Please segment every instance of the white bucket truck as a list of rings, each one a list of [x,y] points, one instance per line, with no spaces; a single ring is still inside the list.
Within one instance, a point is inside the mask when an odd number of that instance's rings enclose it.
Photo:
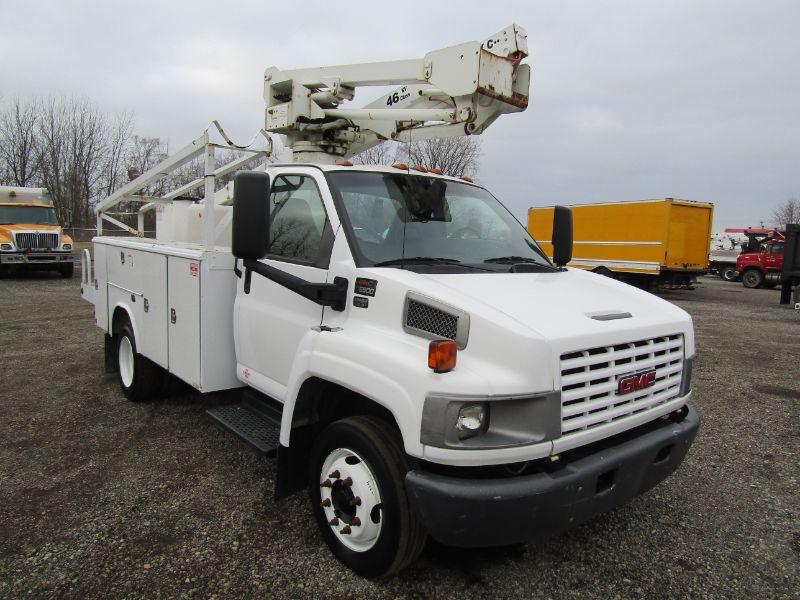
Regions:
[[[266,130],[283,135],[286,148],[274,163],[271,142],[214,171],[214,148],[208,133],[120,190],[98,208],[98,228],[107,222],[131,231],[133,237],[95,237],[93,267],[88,251],[83,255],[82,295],[94,304],[97,325],[105,332],[108,371],[117,371],[124,395],[135,402],[154,398],[167,371],[205,393],[242,386],[242,403],[208,411],[218,423],[264,453],[277,452],[277,498],[307,487],[322,536],[340,561],[366,578],[396,573],[415,559],[428,536],[455,546],[489,546],[521,542],[575,525],[656,485],[679,466],[694,438],[700,418],[688,405],[694,346],[693,324],[686,312],[654,296],[608,278],[564,267],[571,255],[571,213],[559,208],[554,226],[554,262],[550,261],[522,226],[488,190],[467,180],[420,168],[352,166],[346,158],[381,141],[477,134],[502,114],[526,108],[530,74],[524,30],[513,25],[489,39],[435,51],[418,60],[289,71],[268,69],[265,76]],[[150,182],[204,153],[207,176],[159,199],[135,195]],[[158,209],[157,237],[150,239],[109,212],[117,201],[141,200],[141,212]],[[358,86],[396,84],[401,87],[363,109],[341,108]],[[215,177],[238,170],[256,155],[266,159],[262,168],[237,173],[234,184],[216,190]],[[179,200],[189,189],[206,186],[203,203]]]

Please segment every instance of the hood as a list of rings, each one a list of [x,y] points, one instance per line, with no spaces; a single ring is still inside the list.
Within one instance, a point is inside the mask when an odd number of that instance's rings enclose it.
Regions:
[[[575,269],[551,273],[514,273],[416,274],[394,269],[395,277],[406,279],[412,289],[469,312],[474,326],[479,321],[513,320],[518,330],[528,330],[533,336],[546,339],[562,350],[618,343],[676,333],[685,334],[687,352],[694,353],[691,317],[683,309],[650,293],[604,276]],[[387,268],[382,275],[389,275]]]

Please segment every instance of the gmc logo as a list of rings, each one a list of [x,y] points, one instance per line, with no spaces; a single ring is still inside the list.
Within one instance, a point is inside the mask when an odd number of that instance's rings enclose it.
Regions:
[[[622,376],[618,381],[617,390],[617,395],[624,395],[636,391],[642,390],[651,387],[655,384],[656,376],[656,370],[651,370],[651,371],[629,375]]]

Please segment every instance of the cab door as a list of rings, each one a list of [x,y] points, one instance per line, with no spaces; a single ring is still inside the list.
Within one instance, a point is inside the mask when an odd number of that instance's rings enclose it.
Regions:
[[[765,268],[770,271],[782,269],[783,244],[768,244],[766,253],[764,257]]]
[[[323,307],[302,297],[279,284],[253,273],[249,295],[245,294],[240,281],[235,307],[235,336],[239,379],[274,398],[283,401],[293,365],[302,345],[311,341],[322,321]],[[272,174],[272,188],[269,205],[271,218],[268,254],[261,262],[311,282],[326,283],[334,234],[329,214],[332,210],[332,203],[327,208],[323,196],[323,190],[330,201],[327,186],[321,172],[315,169],[303,169],[295,171],[280,171]]]

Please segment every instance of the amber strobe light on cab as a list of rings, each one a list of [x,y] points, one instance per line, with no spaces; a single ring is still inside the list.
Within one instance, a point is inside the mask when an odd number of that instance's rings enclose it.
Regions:
[[[457,349],[457,345],[455,341],[451,340],[435,340],[430,342],[429,347],[428,366],[437,373],[444,373],[452,370],[456,367]]]

